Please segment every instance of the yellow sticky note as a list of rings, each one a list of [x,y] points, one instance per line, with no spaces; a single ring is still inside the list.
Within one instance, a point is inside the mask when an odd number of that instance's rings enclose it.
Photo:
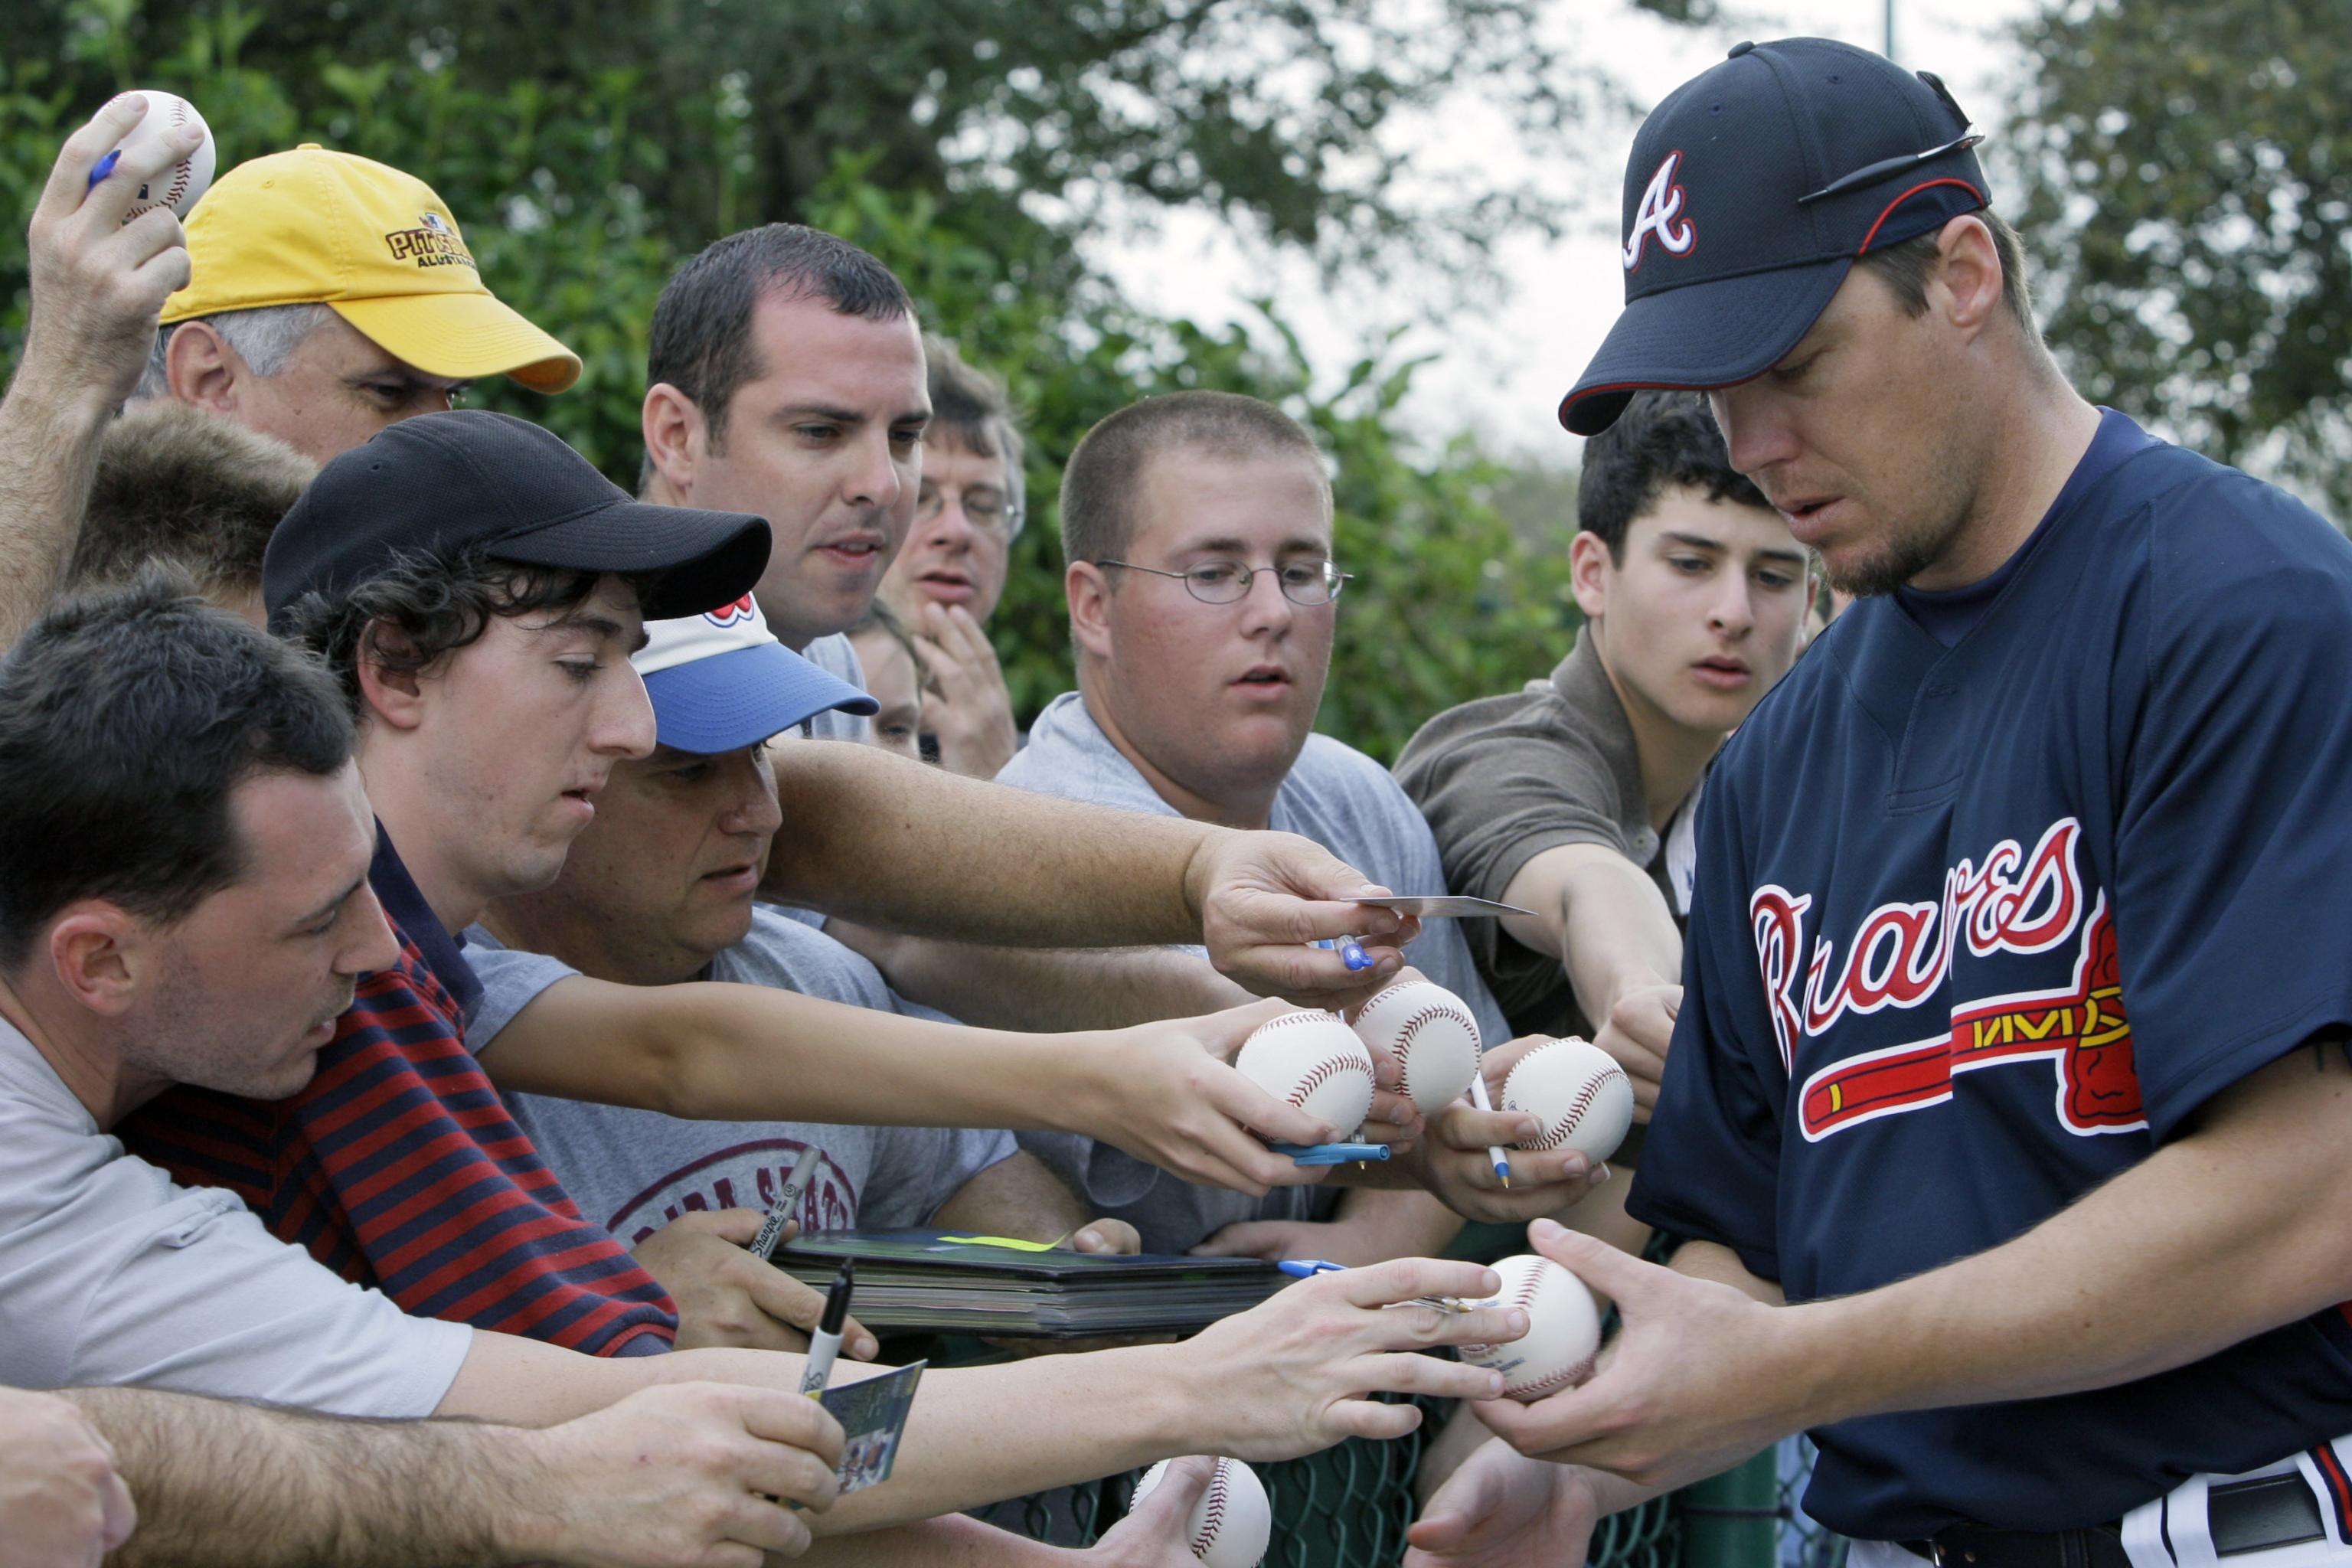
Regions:
[[[1055,1243],[994,1237],[965,1236],[943,1236],[939,1238],[943,1242],[985,1246],[1025,1252],[1037,1253],[1055,1249]]]

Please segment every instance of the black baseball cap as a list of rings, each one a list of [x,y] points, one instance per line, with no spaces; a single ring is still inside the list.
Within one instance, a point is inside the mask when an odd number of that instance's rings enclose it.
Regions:
[[[452,410],[402,420],[327,463],[280,521],[267,546],[263,573],[265,602],[274,621],[288,605],[313,591],[338,600],[388,567],[399,552],[449,553],[470,545],[500,561],[565,570],[630,574],[642,580],[641,610],[647,620],[697,614],[750,594],[765,566],[771,547],[770,524],[758,516],[646,503],[633,499],[555,435],[518,417],[484,410]]]
[[[1559,420],[1571,432],[1588,437],[1611,426],[1638,389],[1704,390],[1735,384],[1762,374],[1797,344],[1834,295],[1857,257],[1919,236],[1990,202],[1968,118],[1936,76],[1906,71],[1881,55],[1832,40],[1805,37],[1736,45],[1726,60],[1683,85],[1659,104],[1637,132],[1624,181],[1622,229],[1626,309],[1560,407]]]

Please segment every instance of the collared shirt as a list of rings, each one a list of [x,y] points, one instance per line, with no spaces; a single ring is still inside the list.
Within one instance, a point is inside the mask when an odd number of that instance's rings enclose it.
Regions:
[[[1687,851],[1700,789],[1695,787],[1662,836],[1652,827],[1634,737],[1622,706],[1590,637],[1580,636],[1549,679],[1529,682],[1519,693],[1474,700],[1434,716],[1412,737],[1396,764],[1397,780],[1426,816],[1443,857],[1446,882],[1455,892],[1500,900],[1517,874],[1545,850],[1573,844],[1599,844],[1648,871],[1681,926],[1687,915],[1694,857]],[[1475,963],[1517,1033],[1592,1036],[1593,1028],[1579,1009],[1560,960],[1520,944],[1495,920],[1461,921]]]
[[[349,1280],[376,1287],[410,1312],[541,1339],[594,1354],[635,1354],[668,1349],[677,1321],[667,1294],[608,1233],[585,1222],[463,1043],[467,1008],[480,1002],[480,984],[381,830],[371,880],[402,947],[394,967],[363,977],[308,1087],[274,1104],[186,1087],[168,1091],[124,1122],[124,1142],[187,1184],[224,1186],[245,1199],[275,1235],[298,1243]]]

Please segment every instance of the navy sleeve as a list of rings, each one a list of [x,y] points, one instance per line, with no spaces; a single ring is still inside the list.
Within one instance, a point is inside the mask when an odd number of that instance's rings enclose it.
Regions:
[[[1685,944],[1684,996],[1668,1055],[1662,1089],[1626,1205],[1635,1219],[1680,1237],[1717,1242],[1734,1250],[1748,1271],[1765,1279],[1780,1279],[1777,1220],[1781,1109],[1788,1083],[1771,1029],[1747,911],[1745,856],[1738,842],[1736,796],[1728,766],[1719,765],[1703,799],[1697,826],[1699,872]]]
[[[2225,473],[2159,498],[2151,516],[2146,693],[2126,756],[2113,868],[2120,978],[2151,1135],[2162,1142],[2208,1098],[2318,1034],[2352,1026],[2352,708],[2345,686],[2352,666],[2352,544],[2297,502],[2239,475]]]

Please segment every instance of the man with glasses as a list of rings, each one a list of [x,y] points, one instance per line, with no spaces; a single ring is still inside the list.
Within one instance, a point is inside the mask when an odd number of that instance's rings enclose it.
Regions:
[[[1079,689],[1050,702],[999,781],[1046,794],[1241,828],[1276,828],[1311,837],[1390,888],[1430,893],[1443,887],[1438,850],[1422,816],[1377,762],[1311,729],[1328,671],[1337,597],[1348,577],[1333,562],[1333,508],[1322,455],[1307,431],[1268,404],[1226,393],[1191,392],[1144,400],[1099,422],[1076,447],[1064,477],[1060,506]],[[1281,1189],[1261,1201],[1160,1178],[1112,1150],[1040,1134],[1034,1146],[1085,1189],[1092,1209],[1135,1224],[1148,1251],[1184,1250],[1233,1226],[1207,1249],[1360,1261],[1395,1250],[1437,1249],[1451,1239],[1459,1220],[1425,1194],[1363,1192],[1347,1202],[1344,1231],[1300,1228],[1330,1218],[1339,1201],[1321,1188]],[[1488,1039],[1502,1039],[1506,1027],[1452,922],[1433,921],[1406,956],[1472,1005]]]
[[[913,635],[924,671],[920,743],[924,756],[964,776],[992,778],[1020,744],[1003,671],[984,629],[1005,588],[1010,551],[1025,520],[1023,446],[1002,381],[963,361],[951,341],[928,334],[924,341],[932,421],[926,433],[913,526],[881,584],[880,595]]]

